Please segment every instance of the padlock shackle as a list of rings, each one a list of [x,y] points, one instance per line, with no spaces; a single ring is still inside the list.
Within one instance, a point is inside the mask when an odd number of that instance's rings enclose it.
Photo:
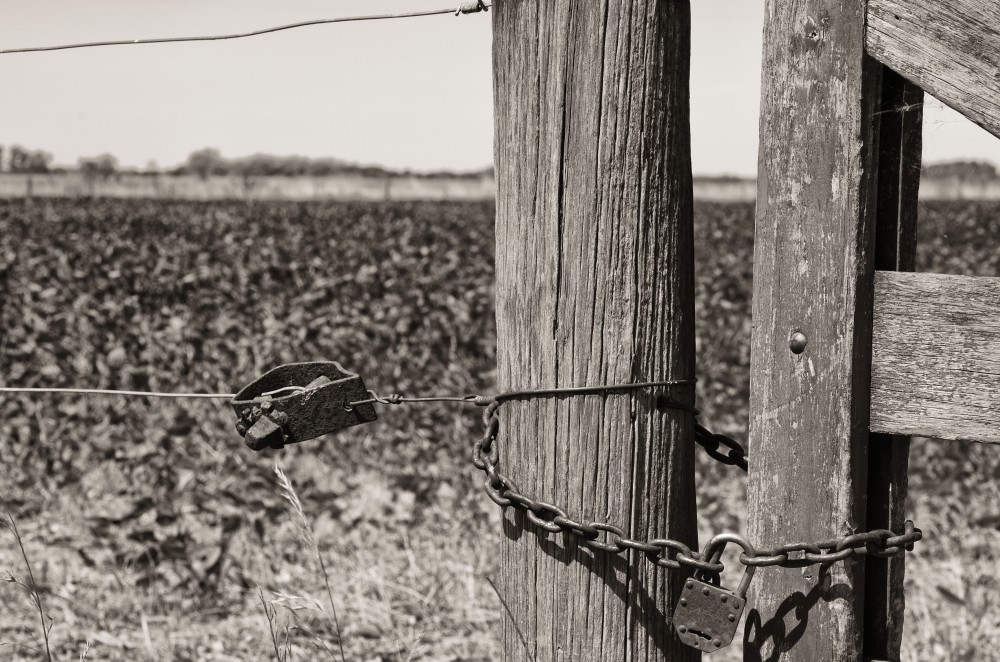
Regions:
[[[717,562],[727,544],[732,543],[739,545],[749,557],[753,557],[757,555],[754,547],[743,537],[735,533],[728,532],[718,534],[711,539],[706,545],[703,552],[703,558],[712,562]]]
[[[754,557],[758,554],[752,544],[740,535],[733,533],[720,533],[712,538],[706,545],[702,553],[702,558],[711,563],[718,563],[726,546],[731,543],[739,545],[748,557]],[[736,592],[740,597],[745,597],[757,567],[748,564]]]

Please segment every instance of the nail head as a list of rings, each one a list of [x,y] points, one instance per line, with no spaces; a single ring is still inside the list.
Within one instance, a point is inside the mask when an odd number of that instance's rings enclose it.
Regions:
[[[790,336],[789,346],[792,352],[796,354],[800,354],[805,350],[807,343],[807,337],[800,331],[796,331]]]

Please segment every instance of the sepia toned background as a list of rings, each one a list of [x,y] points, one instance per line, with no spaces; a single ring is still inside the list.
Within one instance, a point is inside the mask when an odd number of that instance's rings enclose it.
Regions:
[[[0,294],[0,384],[231,393],[279,363],[337,359],[375,389],[416,395],[494,391],[492,105],[490,18],[480,14],[323,26],[234,41],[111,48],[0,56]],[[240,442],[226,401],[0,396],[0,492],[6,526],[0,533],[0,629],[0,660],[45,659],[45,629],[54,660],[275,660],[288,648],[297,659],[337,659],[374,661],[496,659],[501,604],[490,582],[496,571],[499,512],[481,491],[482,476],[468,462],[479,411],[441,404],[380,410],[380,421],[271,454],[251,454]],[[693,3],[692,134],[696,193],[698,400],[706,426],[746,443],[753,236],[763,2],[700,0]],[[917,439],[912,447],[910,509],[926,538],[908,558],[905,660],[987,659],[1000,643],[997,567],[1000,453],[990,447]],[[441,7],[431,0],[289,1],[238,0],[51,1],[4,0],[0,47],[241,31],[314,18]],[[920,271],[1000,276],[1000,182],[1000,142],[928,97],[925,113],[925,180],[918,235]],[[721,530],[746,531],[744,475],[699,454],[697,471],[700,541]],[[205,174],[192,167],[191,155],[207,148],[228,162],[260,154],[280,170],[293,155],[340,170],[334,175]],[[50,172],[10,173],[13,145],[50,154]],[[739,642],[715,658],[740,660]],[[111,172],[99,170],[102,154],[113,157]],[[281,483],[277,462],[296,491]]]

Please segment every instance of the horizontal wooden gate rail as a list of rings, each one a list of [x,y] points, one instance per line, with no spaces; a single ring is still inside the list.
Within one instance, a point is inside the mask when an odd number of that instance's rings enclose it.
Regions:
[[[968,277],[953,275],[877,272],[875,282],[875,305],[872,378],[871,427],[873,431],[960,440],[1000,443],[1000,278]]]

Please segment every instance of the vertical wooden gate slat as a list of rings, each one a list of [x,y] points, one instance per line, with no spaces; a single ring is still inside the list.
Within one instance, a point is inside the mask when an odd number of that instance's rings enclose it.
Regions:
[[[892,70],[883,68],[879,118],[879,168],[875,246],[875,265],[878,270],[911,271],[915,270],[916,250],[917,202],[921,168],[923,91]],[[905,555],[890,559],[867,558],[865,573],[864,655],[868,658],[899,661],[903,624]],[[901,435],[870,434],[869,446],[867,497],[867,525],[869,529],[886,528],[897,532],[902,530],[905,514],[909,444],[909,437]]]
[[[755,245],[750,419],[749,534],[754,545],[829,539],[864,529],[870,364],[875,192],[875,128],[880,86],[880,66],[864,54],[864,2],[835,0],[767,0],[762,79],[761,129]],[[863,565],[851,561],[821,568],[758,570],[752,590],[753,604],[745,629],[745,659],[813,662],[861,659]],[[792,353],[788,341],[794,332],[804,333],[808,343],[801,354]]]
[[[572,2],[568,0],[496,0],[493,9],[496,174],[498,377],[500,390],[694,378],[693,254],[688,95],[690,22],[688,0],[629,0],[625,2]],[[657,408],[654,391],[625,394],[512,401],[500,407],[500,467],[527,495],[565,507],[572,518],[614,522],[636,537],[667,536],[696,544],[691,413]],[[511,610],[503,619],[503,660],[695,660],[699,654],[676,640],[669,616],[681,588],[679,572],[657,572],[639,555],[620,556],[586,550],[568,536],[543,533],[510,508],[504,513],[499,589]],[[693,388],[670,388],[671,398],[692,404]]]

